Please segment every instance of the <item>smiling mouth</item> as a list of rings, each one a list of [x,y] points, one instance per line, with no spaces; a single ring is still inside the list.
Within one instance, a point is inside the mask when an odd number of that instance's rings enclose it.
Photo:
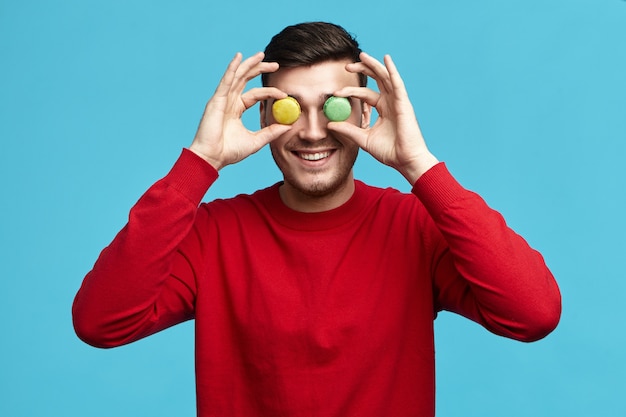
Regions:
[[[300,158],[309,161],[318,161],[327,158],[331,155],[332,151],[325,151],[321,152],[295,152],[293,153],[299,157]]]

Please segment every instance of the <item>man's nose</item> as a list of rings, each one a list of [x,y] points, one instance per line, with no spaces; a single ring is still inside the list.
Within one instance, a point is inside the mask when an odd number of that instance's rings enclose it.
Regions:
[[[297,123],[301,123],[301,128],[299,132],[299,137],[304,140],[315,141],[325,139],[327,136],[327,128],[326,128],[328,121],[322,112],[314,111],[302,113],[300,119]]]

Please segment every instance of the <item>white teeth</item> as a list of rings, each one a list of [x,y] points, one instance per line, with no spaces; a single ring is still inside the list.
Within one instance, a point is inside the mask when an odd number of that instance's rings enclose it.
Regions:
[[[327,152],[307,153],[299,153],[299,156],[303,159],[311,161],[315,161],[320,160],[326,158],[330,155],[330,151],[325,151]]]

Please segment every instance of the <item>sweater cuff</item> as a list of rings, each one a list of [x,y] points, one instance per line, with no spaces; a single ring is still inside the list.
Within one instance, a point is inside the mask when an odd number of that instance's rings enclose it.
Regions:
[[[463,198],[467,197],[468,191],[460,185],[448,170],[444,162],[440,162],[425,173],[417,180],[412,189],[412,193],[417,196],[424,205],[432,217],[438,217],[450,204]]]
[[[190,150],[184,148],[179,157],[170,171],[163,179],[165,183],[178,191],[196,205],[199,205],[202,199],[210,187],[217,179],[219,175],[217,170],[204,160]]]

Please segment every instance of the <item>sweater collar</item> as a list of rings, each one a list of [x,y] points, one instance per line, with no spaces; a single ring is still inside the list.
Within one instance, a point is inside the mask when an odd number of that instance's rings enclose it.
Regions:
[[[266,189],[262,196],[264,205],[273,219],[284,226],[297,230],[306,231],[311,231],[330,230],[345,225],[355,219],[362,209],[367,199],[365,189],[365,184],[355,179],[355,191],[348,201],[336,208],[327,211],[311,213],[300,212],[292,209],[285,205],[280,197],[279,188],[282,184],[282,182],[277,183]]]

